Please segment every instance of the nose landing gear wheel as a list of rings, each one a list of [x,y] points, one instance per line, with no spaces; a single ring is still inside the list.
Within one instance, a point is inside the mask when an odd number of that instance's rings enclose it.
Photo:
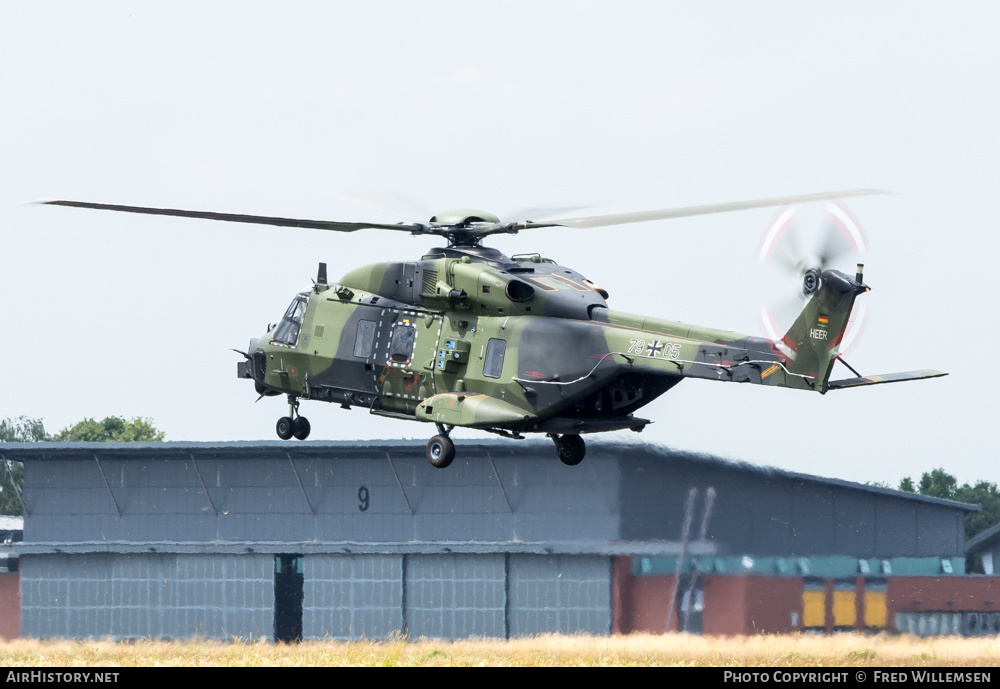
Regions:
[[[276,432],[279,438],[283,440],[288,440],[294,436],[296,439],[303,440],[309,436],[311,429],[309,421],[304,417],[298,415],[299,402],[296,397],[289,395],[289,415],[279,419],[276,425]]]
[[[585,441],[578,434],[569,434],[561,436],[552,436],[560,461],[569,466],[574,466],[579,464],[585,456],[586,450]]]
[[[276,432],[279,438],[283,440],[288,440],[293,436],[294,430],[294,421],[289,417],[282,417],[277,421],[276,428]]]
[[[446,468],[451,464],[455,456],[455,448],[454,444],[447,435],[441,434],[433,437],[429,440],[426,449],[426,456],[431,465],[437,468]]]
[[[293,423],[292,435],[299,440],[305,440],[309,435],[311,430],[311,426],[308,420],[304,417],[296,417]]]

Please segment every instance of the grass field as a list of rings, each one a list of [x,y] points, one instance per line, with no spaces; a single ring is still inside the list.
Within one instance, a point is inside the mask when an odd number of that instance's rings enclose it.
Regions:
[[[717,638],[673,634],[602,637],[550,635],[506,641],[496,640],[445,641],[435,640],[360,642],[311,641],[295,645],[206,641],[117,643],[112,641],[51,641],[17,640],[0,644],[0,663],[7,668],[36,666],[63,667],[236,666],[604,666],[719,667],[988,667],[997,665],[1000,655],[1000,638],[968,639],[941,637],[926,639],[904,636],[842,634],[833,636],[766,636]]]

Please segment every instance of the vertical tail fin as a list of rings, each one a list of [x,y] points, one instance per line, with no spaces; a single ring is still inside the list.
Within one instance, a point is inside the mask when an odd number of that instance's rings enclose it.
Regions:
[[[859,272],[854,279],[838,271],[832,270],[807,272],[804,279],[804,289],[812,295],[801,313],[781,341],[786,354],[789,358],[788,367],[790,371],[813,379],[814,388],[824,393],[827,389],[829,377],[857,295],[870,290],[863,284],[859,265]]]

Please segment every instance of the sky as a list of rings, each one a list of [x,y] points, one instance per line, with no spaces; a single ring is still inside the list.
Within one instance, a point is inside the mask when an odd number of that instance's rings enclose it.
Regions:
[[[570,216],[663,208],[844,189],[877,188],[892,193],[844,200],[867,234],[865,326],[845,359],[864,375],[931,368],[949,372],[945,378],[819,394],[689,379],[639,412],[654,421],[640,436],[624,430],[608,438],[654,443],[827,477],[889,483],[942,466],[961,482],[1000,481],[994,436],[998,414],[990,364],[975,353],[1000,338],[999,320],[986,313],[998,248],[997,187],[1000,182],[1000,5],[988,2],[506,2],[17,2],[0,0],[0,312],[7,333],[0,343],[0,417],[41,417],[51,433],[87,417],[147,416],[173,440],[272,440],[285,398],[256,399],[251,383],[236,378],[237,353],[281,315],[295,293],[310,286],[319,261],[328,263],[331,280],[366,262],[418,259],[436,240],[371,230],[348,234],[112,213],[34,204],[53,198],[345,221],[422,221],[450,207],[484,208],[508,220],[520,208],[581,207]],[[538,252],[580,272],[609,291],[611,308],[761,335],[760,308],[795,298],[776,264],[757,260],[762,237],[780,209],[760,210],[593,229],[551,228],[489,239],[506,254]],[[305,401],[314,439],[428,438],[433,427]],[[795,208],[804,233],[822,225],[823,203]],[[457,446],[483,434],[456,429]],[[853,274],[854,256],[834,267]],[[854,376],[838,365],[833,378]]]

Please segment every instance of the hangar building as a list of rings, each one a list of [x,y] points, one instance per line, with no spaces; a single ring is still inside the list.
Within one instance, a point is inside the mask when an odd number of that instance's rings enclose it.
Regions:
[[[677,629],[715,634],[850,629],[904,629],[921,633],[990,633],[992,580],[964,577],[963,518],[974,506],[874,487],[671,451],[643,444],[592,443],[583,464],[569,468],[556,460],[550,441],[460,442],[455,463],[442,471],[427,464],[422,443],[308,441],[126,444],[0,444],[2,458],[24,462],[24,533],[15,550],[20,558],[21,634],[28,637],[347,639],[392,637],[509,637],[551,632],[606,634]],[[955,580],[975,582],[953,596]]]

